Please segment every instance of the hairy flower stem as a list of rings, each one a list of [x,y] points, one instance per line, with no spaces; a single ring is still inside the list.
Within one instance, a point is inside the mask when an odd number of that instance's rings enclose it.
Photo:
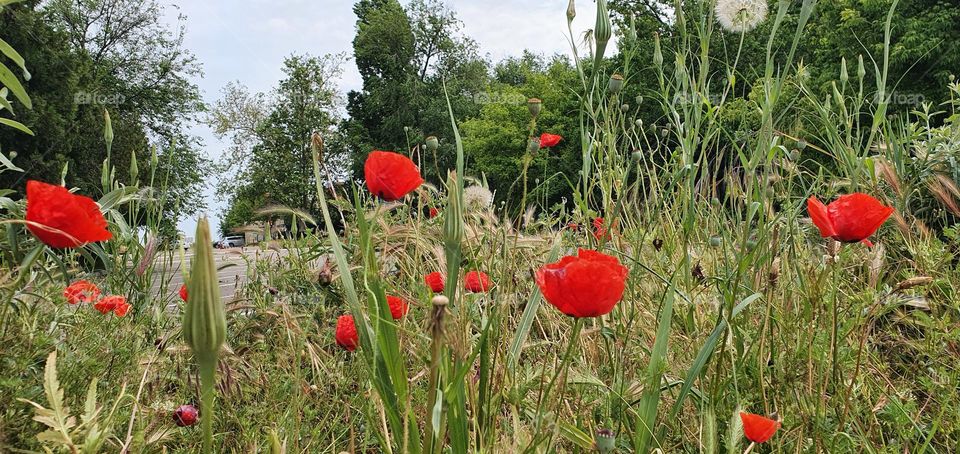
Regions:
[[[570,338],[567,349],[562,360],[560,367],[554,375],[545,390],[541,395],[538,413],[538,425],[540,424],[539,420],[542,416],[545,409],[545,403],[549,397],[557,380],[561,375],[565,375],[574,352],[579,340],[579,336],[583,323],[583,318],[576,318]],[[562,393],[554,400],[559,401],[562,399]]]
[[[201,421],[203,433],[203,453],[209,454],[214,452],[213,445],[213,410],[215,394],[215,374],[217,365],[217,361],[216,357],[197,357],[199,365],[201,386]]]

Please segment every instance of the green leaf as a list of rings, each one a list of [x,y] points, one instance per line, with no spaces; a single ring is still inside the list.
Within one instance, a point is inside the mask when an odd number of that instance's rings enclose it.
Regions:
[[[676,292],[672,285],[667,291],[660,313],[659,322],[647,372],[645,391],[638,408],[638,415],[635,432],[638,436],[635,452],[647,452],[650,443],[653,438],[653,432],[656,421],[657,409],[662,391],[661,383],[664,370],[673,313],[673,308]]]
[[[12,127],[32,136],[35,136],[34,132],[26,126],[21,123],[20,122],[5,118],[0,118],[0,124],[4,124],[8,126]]]
[[[15,165],[6,155],[0,152],[0,163],[8,169],[19,172],[24,172],[24,170]]]
[[[26,107],[32,109],[32,103],[23,86],[13,73],[4,64],[0,63],[0,82],[12,92],[16,98],[20,100]]]
[[[533,289],[523,313],[508,354],[507,368],[511,371],[515,369],[520,357],[525,342],[537,314],[538,309],[542,300],[542,295],[534,283]],[[557,234],[547,260],[550,263],[555,262],[558,258],[561,245],[561,236]]]
[[[29,80],[29,73],[26,68],[24,59],[15,49],[2,39],[0,39],[0,52],[1,52],[17,64],[24,72],[24,77]]]

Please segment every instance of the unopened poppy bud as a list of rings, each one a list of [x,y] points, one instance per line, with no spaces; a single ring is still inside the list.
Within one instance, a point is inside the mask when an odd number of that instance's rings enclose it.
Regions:
[[[324,143],[322,137],[319,133],[315,132],[311,135],[311,150],[318,160],[322,160],[322,155]]]
[[[639,149],[637,149],[632,152],[631,156],[633,160],[638,162],[642,160],[643,156],[643,152]]]
[[[132,185],[136,185],[138,181],[139,171],[136,153],[132,151],[131,153],[130,176],[130,181]]]
[[[405,133],[409,133],[411,129],[409,126],[404,126],[404,131]]]
[[[537,118],[541,111],[542,103],[540,99],[536,98],[530,98],[527,102],[528,107],[531,117]]]
[[[709,243],[711,247],[718,248],[722,245],[722,238],[718,236],[713,236],[709,239]]]
[[[609,429],[601,429],[596,432],[595,443],[596,448],[600,453],[605,454],[613,452],[616,447],[616,437],[614,432]]]
[[[807,146],[808,145],[806,141],[802,139],[801,139],[799,140],[798,140],[796,145],[798,150],[803,151]]]
[[[624,83],[624,79],[622,75],[614,73],[610,78],[608,84],[608,92],[612,94],[617,94],[622,91]]]
[[[182,427],[191,426],[197,422],[198,416],[198,411],[193,405],[182,405],[174,411],[173,416],[174,423],[178,426]]]
[[[528,142],[528,152],[532,154],[537,153],[540,149],[541,141],[540,143],[540,138],[536,137],[531,137]]]
[[[603,59],[606,47],[612,35],[612,26],[610,16],[608,9],[607,0],[597,0],[597,9],[596,24],[594,30],[594,37],[596,49],[594,56],[594,67],[599,68]]]
[[[104,108],[104,138],[106,145],[108,153],[109,155],[114,139],[114,131],[113,131],[111,118],[109,112]]]
[[[620,109],[622,113],[626,113],[629,112],[630,108],[630,105],[625,103],[626,104],[622,104]]]
[[[857,74],[860,81],[862,82],[862,81],[866,74],[866,71],[864,61],[862,54],[858,56],[858,67]]]
[[[841,62],[840,80],[845,86],[849,79],[849,77],[847,69],[847,64],[845,58],[842,57]]]
[[[956,77],[954,74],[950,74],[948,77],[949,82],[951,82],[951,83],[955,81]]]
[[[720,202],[719,198],[715,197],[713,199],[712,197],[711,203],[713,207],[718,207],[720,206]]]
[[[576,18],[575,0],[569,0],[567,9],[566,14],[568,22],[571,22]]]
[[[653,59],[654,63],[658,68],[662,68],[663,64],[663,56],[660,45],[659,34],[655,33],[654,36],[654,52]]]
[[[8,155],[9,159],[11,159],[11,160],[17,157],[18,155],[19,154],[15,151],[10,151]]]
[[[224,307],[220,297],[220,291],[215,260],[213,254],[209,224],[206,218],[201,218],[196,231],[195,254],[188,284],[189,303],[184,311],[182,328],[184,340],[189,345],[200,362],[211,358],[215,361],[226,338],[226,323]]]
[[[425,141],[426,149],[431,152],[437,151],[439,144],[438,138],[434,136],[428,136]]]
[[[637,119],[635,122],[636,126],[638,129],[642,129],[643,127],[643,123],[642,119]]]
[[[637,104],[638,105],[642,105],[644,99],[642,95],[637,95],[639,96],[636,96],[635,100]]]

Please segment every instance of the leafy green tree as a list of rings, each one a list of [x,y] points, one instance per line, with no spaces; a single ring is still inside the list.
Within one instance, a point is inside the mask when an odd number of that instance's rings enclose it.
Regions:
[[[224,96],[211,110],[207,121],[222,138],[229,137],[233,145],[220,167],[224,175],[219,186],[221,194],[230,199],[230,206],[223,215],[222,227],[226,231],[253,222],[255,210],[270,204],[278,204],[314,213],[318,211],[311,145],[311,134],[319,132],[326,141],[324,160],[331,179],[343,180],[340,138],[333,127],[339,122],[338,109],[342,102],[334,84],[341,74],[344,55],[326,55],[322,57],[304,56],[291,56],[284,61],[284,77],[271,95],[251,94],[239,84],[231,84],[224,91]]]
[[[435,182],[442,181],[452,163],[451,130],[444,88],[444,81],[455,113],[462,118],[477,115],[480,108],[473,95],[482,92],[488,78],[488,65],[479,55],[476,43],[462,34],[462,24],[451,9],[441,0],[413,0],[404,10],[396,0],[385,0],[377,2],[363,1],[354,6],[358,17],[354,49],[356,61],[364,80],[363,90],[348,94],[349,121],[341,126],[347,148],[353,149],[353,173],[359,177],[365,156],[372,149],[401,150],[411,148],[426,178]],[[441,138],[441,149],[435,156],[426,156],[417,146],[430,134]]]
[[[579,101],[566,89],[578,83],[579,76],[568,60],[558,56],[548,61],[527,52],[523,57],[508,59],[494,67],[494,80],[478,98],[482,105],[479,115],[463,122],[462,129],[470,174],[484,176],[499,201],[510,201],[514,208],[521,202],[523,159],[527,153],[530,119],[526,98],[541,98],[543,107],[533,134],[538,137],[543,132],[562,135],[564,139],[558,146],[537,152],[528,172],[529,193],[528,201],[550,206],[563,200],[571,201],[572,185],[576,184],[581,158],[578,110]]]
[[[0,130],[0,146],[18,153],[14,162],[26,172],[0,174],[0,186],[22,190],[27,178],[55,182],[65,178],[67,185],[80,187],[87,194],[101,193],[101,167],[108,154],[103,139],[104,110],[110,110],[115,137],[110,161],[120,182],[126,184],[153,185],[164,212],[162,222],[167,230],[173,230],[177,220],[203,208],[203,199],[199,197],[207,164],[196,139],[183,134],[184,125],[202,106],[197,88],[188,80],[201,71],[192,54],[183,47],[183,17],[178,28],[172,31],[163,16],[163,7],[155,0],[124,1],[116,0],[93,0],[81,2],[53,0],[47,2],[25,2],[0,11],[0,28],[6,41],[21,51],[28,64],[32,76],[26,85],[34,100],[34,110],[18,110],[17,119],[32,128],[37,135],[30,136],[5,129]],[[158,149],[158,170],[151,175],[145,165],[152,161],[154,146]],[[142,169],[132,182],[128,170],[134,155]]]

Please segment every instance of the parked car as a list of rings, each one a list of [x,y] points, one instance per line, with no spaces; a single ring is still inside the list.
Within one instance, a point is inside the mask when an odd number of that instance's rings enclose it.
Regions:
[[[224,238],[221,242],[222,247],[224,248],[241,247],[245,245],[245,241],[243,236],[229,236]]]

